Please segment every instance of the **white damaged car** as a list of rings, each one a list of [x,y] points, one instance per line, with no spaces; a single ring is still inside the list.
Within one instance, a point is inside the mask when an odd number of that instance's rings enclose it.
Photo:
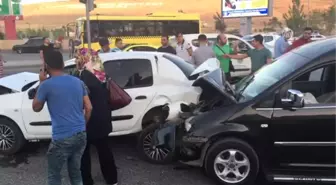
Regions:
[[[193,66],[175,55],[155,52],[119,52],[115,53],[100,54],[106,73],[110,76],[122,87],[123,87],[132,98],[132,102],[127,106],[119,110],[113,111],[112,116],[113,131],[109,136],[123,135],[135,133],[139,132],[143,129],[167,117],[168,113],[163,111],[162,107],[167,104],[182,103],[197,103],[201,95],[201,89],[197,87],[191,87],[193,82],[198,76],[188,77],[196,70]],[[19,151],[27,141],[37,141],[51,138],[51,120],[46,105],[42,111],[37,113],[32,110],[32,100],[34,97],[33,92],[39,84],[38,79],[38,74],[25,72],[9,76],[0,79],[0,154],[13,154]],[[207,63],[218,64],[216,59],[210,59],[196,69],[201,72],[217,69],[219,65],[210,65]],[[75,67],[74,59],[65,62],[65,72],[71,72]]]

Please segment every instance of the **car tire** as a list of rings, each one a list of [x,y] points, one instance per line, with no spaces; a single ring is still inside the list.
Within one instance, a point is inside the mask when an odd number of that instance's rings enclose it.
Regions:
[[[11,121],[10,121],[7,119],[1,119],[0,117],[0,154],[6,155],[10,155],[14,154],[18,152],[22,149],[26,142],[26,141],[20,129],[16,124]],[[5,149],[3,147],[5,143],[6,141],[7,143],[5,147],[9,147]],[[12,145],[11,148],[8,144],[8,143]]]
[[[18,49],[15,51],[19,54],[22,54],[22,49]]]
[[[156,130],[160,128],[160,124],[152,124],[143,129],[139,136],[138,141],[137,149],[141,158],[142,159],[150,163],[155,164],[168,164],[172,162],[174,158],[174,152],[170,150],[167,148],[161,147],[156,148],[151,145],[151,143],[153,139],[153,135]],[[153,156],[149,155],[152,153]]]
[[[213,144],[208,151],[207,155],[205,159],[205,168],[206,172],[211,178],[216,180],[219,184],[226,185],[247,185],[252,184],[256,179],[258,175],[259,169],[259,160],[257,154],[253,148],[247,143],[239,139],[232,138],[228,138],[219,141]],[[224,175],[224,170],[227,175]],[[240,179],[237,177],[241,175]]]

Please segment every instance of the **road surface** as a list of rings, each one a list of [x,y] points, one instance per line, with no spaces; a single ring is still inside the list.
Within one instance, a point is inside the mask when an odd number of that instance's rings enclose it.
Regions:
[[[20,72],[35,72],[37,73],[41,67],[41,61],[38,53],[26,54],[18,54],[10,52],[6,52],[2,53],[5,60],[6,61],[7,61],[4,65],[4,75],[9,75],[14,74]],[[69,60],[68,53],[64,53],[64,60]]]

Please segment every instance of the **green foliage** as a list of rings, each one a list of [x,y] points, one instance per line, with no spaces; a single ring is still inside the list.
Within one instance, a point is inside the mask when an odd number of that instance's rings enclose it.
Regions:
[[[264,26],[263,31],[266,32],[273,32],[277,31],[282,28],[282,22],[280,21],[279,20],[277,17],[272,17],[272,18],[267,21],[269,22],[264,22]]]
[[[332,33],[330,32],[335,31],[336,15],[335,16],[336,7],[334,3],[333,5],[332,5],[323,13],[323,17],[326,23],[326,30],[328,33]]]
[[[2,32],[0,32],[0,40],[4,40],[5,38],[5,34]]]
[[[24,30],[19,30],[17,33],[17,37],[20,39],[27,38],[33,36],[49,37],[53,37],[50,39],[56,39],[60,36],[66,37],[64,36],[68,35],[66,33],[67,31],[65,27],[61,27],[63,28],[59,28],[48,30],[44,28],[37,29],[33,29],[29,28]]]
[[[220,32],[222,33],[226,31],[227,26],[225,22],[223,17],[217,12],[216,13],[213,17],[213,18],[215,22],[215,29]]]
[[[311,26],[313,30],[317,30],[323,32],[323,31],[325,28],[325,23],[324,18],[323,16],[324,12],[320,10],[313,10],[313,11],[309,13],[308,21],[309,25],[310,26]]]
[[[286,24],[289,28],[293,30],[295,35],[300,35],[302,31],[307,24],[306,21],[306,16],[304,12],[304,6],[302,5],[300,0],[292,0],[292,6],[289,6],[289,9],[287,13],[283,14],[283,18],[285,19]]]

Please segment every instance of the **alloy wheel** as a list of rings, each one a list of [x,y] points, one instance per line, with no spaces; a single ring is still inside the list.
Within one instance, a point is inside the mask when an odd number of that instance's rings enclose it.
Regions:
[[[143,149],[145,154],[150,158],[157,161],[163,161],[168,156],[171,151],[170,149],[166,148],[163,146],[158,146],[158,147],[153,144],[153,133],[150,133],[144,138],[143,143]]]
[[[217,176],[223,181],[231,184],[238,183],[246,179],[249,174],[250,170],[250,162],[246,155],[242,152],[236,149],[228,149],[219,153],[216,157],[214,163],[214,169]]]
[[[12,148],[15,142],[15,138],[14,131],[9,127],[5,125],[0,125],[0,150],[4,151],[9,150]]]

